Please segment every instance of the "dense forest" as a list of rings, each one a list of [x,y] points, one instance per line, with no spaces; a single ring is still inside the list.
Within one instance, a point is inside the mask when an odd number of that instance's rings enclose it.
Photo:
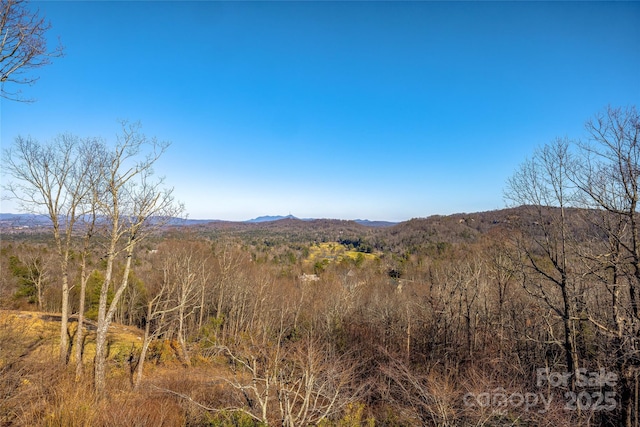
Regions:
[[[286,219],[255,224],[222,222],[182,225],[172,220],[182,209],[149,171],[164,149],[123,123],[123,137],[112,152],[99,141],[62,138],[47,146],[22,138],[5,154],[4,163],[15,180],[14,195],[46,209],[52,221],[47,227],[3,228],[0,255],[0,425],[274,425],[291,426],[432,425],[436,426],[569,425],[639,426],[640,242],[638,234],[639,144],[640,124],[636,108],[608,109],[587,123],[588,141],[557,140],[541,147],[515,171],[504,190],[509,209],[423,218],[386,226],[367,226],[351,221]]]

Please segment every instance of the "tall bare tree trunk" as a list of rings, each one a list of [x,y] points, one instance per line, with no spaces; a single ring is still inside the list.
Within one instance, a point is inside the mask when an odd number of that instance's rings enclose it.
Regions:
[[[112,234],[107,256],[107,262],[104,280],[102,284],[99,300],[97,324],[96,337],[96,350],[94,362],[94,386],[98,395],[103,394],[106,386],[105,382],[106,374],[106,357],[105,353],[107,336],[109,325],[107,321],[107,303],[109,287],[111,286],[113,270],[113,266],[116,254],[116,247],[118,239],[118,222],[116,218],[112,225]]]
[[[60,356],[61,362],[65,364],[68,362],[69,344],[69,333],[68,329],[69,309],[69,294],[68,277],[66,273],[63,273],[62,296],[61,321],[60,336],[61,340],[60,347]]]
[[[69,295],[68,272],[68,266],[69,250],[62,247],[62,239],[60,235],[59,224],[56,220],[54,223],[54,238],[56,242],[58,253],[60,259],[61,277],[61,313],[60,336],[60,341],[59,356],[61,364],[66,364],[68,361],[69,347],[69,333],[68,329],[69,307]]]
[[[150,332],[152,312],[153,308],[153,300],[150,300],[147,305],[147,312],[144,337],[138,364],[136,368],[136,373],[134,381],[134,390],[139,388],[142,379],[145,360],[148,349],[153,337],[152,337]]]
[[[106,360],[108,356],[106,353],[107,343],[107,334],[114,315],[117,309],[120,298],[128,285],[128,278],[131,268],[132,255],[135,245],[135,239],[131,238],[126,249],[126,259],[121,282],[115,292],[107,312],[106,307],[109,284],[105,278],[105,284],[101,290],[96,341],[95,370],[95,389],[99,396],[104,394],[106,387]],[[110,278],[111,273],[107,274]]]
[[[75,350],[76,372],[76,381],[83,375],[83,359],[82,361],[84,342],[84,316],[86,300],[86,289],[88,278],[86,264],[86,253],[83,253],[82,259],[80,279],[81,285],[80,289],[78,314],[76,335],[75,338]]]

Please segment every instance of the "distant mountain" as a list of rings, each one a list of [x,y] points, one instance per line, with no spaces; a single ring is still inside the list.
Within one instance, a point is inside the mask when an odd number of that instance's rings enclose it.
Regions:
[[[262,216],[252,219],[243,222],[250,223],[258,223],[271,222],[290,219],[288,220],[312,221],[316,221],[319,219],[311,218],[298,218],[290,214],[286,216]],[[393,226],[397,224],[396,222],[382,221],[372,221],[368,220],[357,219],[352,221],[363,226],[372,227],[389,227]]]
[[[178,218],[171,218],[167,223],[167,225],[174,226],[186,226],[206,224],[213,223],[227,222],[229,221],[210,219],[200,219]]]
[[[52,224],[50,219],[47,215],[37,214],[20,214],[4,213],[0,213],[0,222],[6,225],[13,226],[47,226]]]
[[[259,223],[266,222],[277,221],[285,219],[298,219],[298,218],[290,214],[286,216],[262,216],[252,219],[246,221],[244,222],[251,223]]]
[[[50,219],[47,215],[39,214],[24,214],[0,213],[0,225],[7,227],[45,227],[53,225]],[[214,222],[224,222],[220,220],[206,220],[182,218],[170,218],[167,222],[167,218],[150,218],[151,223],[155,223],[158,221],[166,222],[167,225],[172,226],[186,226],[202,224],[206,224]]]
[[[0,221],[6,226],[16,227],[17,226],[47,226],[51,225],[51,221],[47,215],[31,214],[22,214],[0,213]],[[202,219],[174,218],[168,221],[167,225],[174,226],[180,226],[203,225],[201,224],[228,222],[228,221],[209,219]],[[261,216],[248,220],[242,222],[247,223],[263,223],[284,220],[314,221],[314,218],[298,218],[290,214],[285,216]],[[399,223],[386,221],[375,221],[357,219],[352,222],[369,227],[390,227]]]

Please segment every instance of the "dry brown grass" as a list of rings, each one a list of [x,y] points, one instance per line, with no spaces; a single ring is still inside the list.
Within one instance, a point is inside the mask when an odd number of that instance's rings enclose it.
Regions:
[[[37,425],[64,426],[131,425],[131,419],[139,420],[132,425],[184,425],[184,421],[174,415],[184,412],[171,407],[164,399],[139,393],[135,394],[128,390],[128,368],[126,358],[139,341],[138,331],[116,325],[110,334],[110,368],[109,386],[113,393],[97,404],[92,389],[90,367],[86,370],[88,374],[77,382],[70,366],[60,366],[57,356],[59,337],[59,316],[43,313],[0,310],[0,425],[33,426]],[[93,357],[91,329],[84,354],[85,364],[90,364]]]
[[[83,378],[76,380],[73,367],[60,365],[57,356],[59,337],[59,319],[54,315],[30,312],[0,310],[0,426],[177,426],[206,424],[210,414],[202,408],[224,406],[228,395],[220,379],[227,371],[225,364],[200,360],[195,367],[185,368],[172,353],[169,343],[161,343],[156,350],[159,356],[156,362],[146,364],[146,375],[139,389],[134,391],[131,387],[127,357],[138,343],[139,332],[133,328],[114,325],[109,335],[110,344],[109,373],[107,384],[107,396],[97,400],[93,391],[90,365],[92,358],[91,330],[83,358],[87,367]]]

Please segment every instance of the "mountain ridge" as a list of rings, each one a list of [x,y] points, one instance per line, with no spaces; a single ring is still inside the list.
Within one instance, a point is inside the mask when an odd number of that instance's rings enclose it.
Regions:
[[[326,218],[299,218],[291,214],[285,216],[279,215],[266,215],[242,221],[236,221],[213,219],[172,218],[167,225],[172,226],[182,226],[197,225],[213,223],[239,223],[258,224],[286,220],[313,221],[321,220]],[[51,221],[48,216],[44,214],[22,213],[0,213],[0,225],[12,227],[51,226]],[[364,226],[373,227],[387,227],[395,225],[399,223],[390,221],[361,219],[349,220],[335,219],[339,221],[352,221]]]

